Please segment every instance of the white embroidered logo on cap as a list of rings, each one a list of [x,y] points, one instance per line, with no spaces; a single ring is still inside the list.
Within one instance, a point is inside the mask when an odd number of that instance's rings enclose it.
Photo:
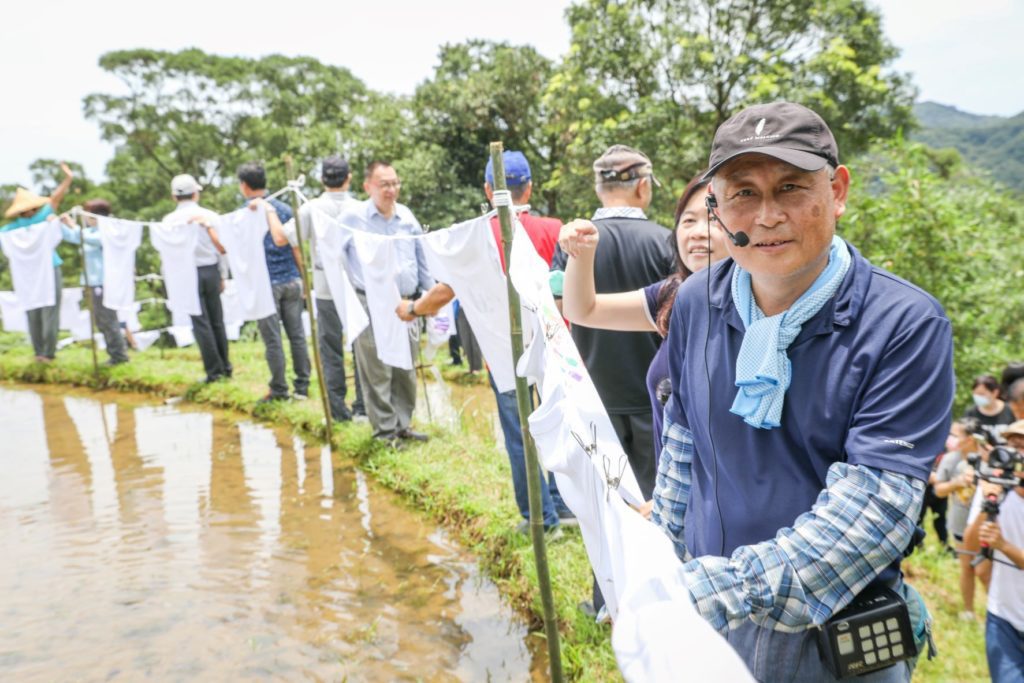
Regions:
[[[755,126],[755,130],[753,135],[742,138],[738,141],[741,143],[747,143],[753,141],[771,141],[782,136],[779,134],[774,134],[769,132],[765,133],[766,122],[766,118],[761,118]]]

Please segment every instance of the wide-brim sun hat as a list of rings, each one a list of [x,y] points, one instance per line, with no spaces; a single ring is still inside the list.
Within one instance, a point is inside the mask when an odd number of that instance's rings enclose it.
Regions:
[[[25,212],[38,209],[46,205],[50,201],[49,197],[40,196],[22,187],[18,187],[14,198],[10,205],[5,212],[5,218],[13,218]]]

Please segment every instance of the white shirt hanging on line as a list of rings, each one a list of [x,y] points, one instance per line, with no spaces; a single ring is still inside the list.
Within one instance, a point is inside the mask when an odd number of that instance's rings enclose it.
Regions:
[[[0,247],[8,260],[14,288],[19,307],[26,311],[56,305],[55,277],[53,261],[53,251],[62,240],[61,222],[54,217],[27,227],[0,233]]]
[[[357,296],[348,276],[346,246],[351,239],[352,229],[340,225],[337,220],[318,208],[315,202],[310,202],[308,215],[312,222],[313,233],[315,237],[315,250],[322,267],[321,274],[326,281],[326,285],[339,317],[343,324],[346,348],[351,349],[353,341],[369,326],[370,321]]]
[[[174,339],[178,348],[193,344],[195,341],[191,319],[188,314],[171,309],[172,323],[167,329]]]
[[[395,275],[397,268],[396,245],[394,239],[358,230],[351,232],[359,259],[362,263],[363,276],[367,303],[379,360],[383,363],[401,369],[410,370],[414,368],[410,344],[410,326],[396,315],[396,309],[401,299]]]
[[[237,341],[240,337],[240,331],[245,321],[243,309],[239,292],[239,282],[235,279],[227,279],[225,283],[224,291],[220,295],[222,310],[222,318],[224,323],[226,338],[230,341]]]
[[[598,425],[608,419],[601,402],[580,404],[568,392],[581,383],[565,370],[575,368],[565,348],[560,349],[561,334],[552,341],[538,336],[533,343],[545,345],[546,368],[543,374],[541,406],[527,419],[545,468],[554,472],[562,498],[577,517],[588,556],[613,621],[612,645],[625,680],[640,683],[665,680],[753,681],[744,664],[729,644],[695,611],[673,544],[660,529],[627,505],[622,496],[628,461],[612,431],[611,439]],[[559,328],[566,329],[555,311]]]
[[[2,318],[3,330],[10,332],[17,332],[28,333],[28,324],[26,312],[18,304],[17,297],[13,291],[0,291],[0,318]]]
[[[508,313],[509,309],[506,280],[488,216],[453,225],[447,229],[428,233],[423,239],[424,251],[432,276],[452,287],[471,327],[500,393],[514,390],[515,385]]]
[[[194,224],[153,224],[150,228],[150,240],[161,257],[161,270],[167,295],[167,307],[173,313],[198,316],[202,314],[198,291],[198,277],[195,256],[198,233]]]
[[[69,331],[73,340],[86,340],[92,338],[92,330],[91,317],[88,308],[82,306],[84,290],[81,286],[71,288],[63,288],[59,313],[59,329]]]
[[[135,304],[135,258],[136,252],[142,241],[143,223],[102,216],[95,216],[103,251],[103,302],[105,307],[114,310],[130,309]]]
[[[219,217],[215,223],[218,234],[226,250],[233,278],[236,282],[243,320],[260,320],[276,313],[269,273],[267,268],[264,238],[269,229],[266,212],[259,208],[255,210],[246,207]]]
[[[537,253],[524,229],[516,222],[510,266],[510,276],[524,306],[531,310],[524,318],[524,329],[536,329],[544,333],[535,335],[523,358],[535,357],[542,352],[533,346],[541,343],[544,361],[543,372],[532,370],[540,376],[542,397],[551,392],[555,386],[561,386],[570,404],[579,416],[579,424],[593,424],[602,452],[614,457],[623,452],[616,433],[570,334],[556,306],[548,282],[548,266]],[[630,504],[639,505],[644,502],[632,469],[626,461],[618,491]],[[544,461],[545,468],[553,469]]]

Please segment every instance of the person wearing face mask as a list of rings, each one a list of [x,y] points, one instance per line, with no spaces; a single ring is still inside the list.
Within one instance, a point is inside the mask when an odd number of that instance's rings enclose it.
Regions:
[[[991,374],[983,374],[975,378],[972,385],[972,399],[975,404],[964,413],[964,419],[976,419],[980,428],[996,437],[1010,424],[1015,420],[1014,413],[1002,398],[999,381]]]

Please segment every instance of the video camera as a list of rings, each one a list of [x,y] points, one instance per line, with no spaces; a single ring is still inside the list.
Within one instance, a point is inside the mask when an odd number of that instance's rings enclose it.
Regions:
[[[1024,454],[1008,445],[1000,444],[994,446],[988,453],[987,461],[983,461],[979,455],[972,455],[967,461],[975,470],[975,482],[982,480],[999,486],[1003,489],[1001,494],[992,492],[986,495],[982,503],[981,512],[986,515],[990,521],[995,521],[999,514],[1000,506],[1007,493],[1017,486],[1024,486]],[[993,560],[993,549],[983,542],[979,552],[972,562],[972,566],[976,566],[985,560]]]

